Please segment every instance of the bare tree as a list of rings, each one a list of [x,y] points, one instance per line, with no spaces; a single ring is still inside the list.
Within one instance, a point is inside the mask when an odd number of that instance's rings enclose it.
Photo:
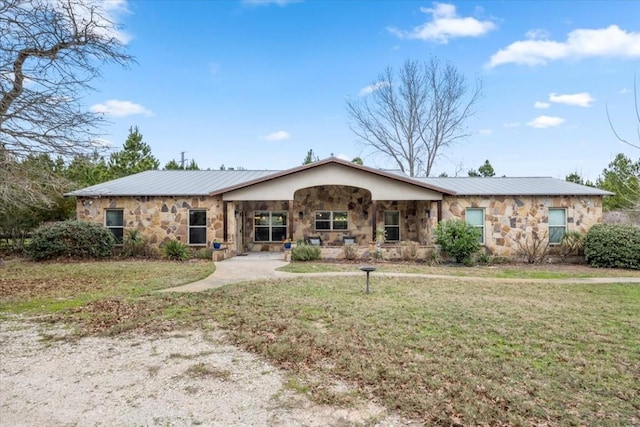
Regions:
[[[475,106],[481,96],[482,86],[480,79],[475,81],[475,86],[470,88],[465,77],[450,63],[442,63],[436,58],[432,57],[428,62],[421,64],[416,61],[406,60],[399,72],[399,80],[396,84],[394,70],[389,66],[368,89],[369,94],[361,98],[347,100],[346,108],[351,120],[350,126],[352,130],[365,146],[392,159],[400,169],[411,176],[430,175],[436,160],[443,150],[466,136],[465,121],[475,113]]]
[[[608,105],[606,108],[608,122],[613,133],[618,140],[632,147],[640,150],[640,109],[638,103],[637,83],[634,75],[634,101],[636,121],[636,130],[638,142],[637,143],[633,143],[626,139],[620,136],[616,130],[612,122],[609,112]]]
[[[0,210],[16,206],[45,203],[50,200],[42,188],[55,184],[55,180],[37,170],[24,170],[24,161],[27,157],[45,153],[66,157],[93,152],[97,147],[95,142],[103,117],[85,110],[81,97],[91,88],[90,82],[100,75],[100,68],[108,62],[125,66],[133,60],[125,51],[122,38],[106,7],[110,4],[99,0],[0,0]]]

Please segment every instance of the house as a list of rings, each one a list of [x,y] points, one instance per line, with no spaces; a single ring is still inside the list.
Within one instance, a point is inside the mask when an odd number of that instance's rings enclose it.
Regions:
[[[282,171],[215,170],[211,171],[152,170],[67,193],[77,198],[77,219],[103,223],[121,241],[127,229],[139,229],[145,234],[151,246],[157,247],[168,240],[177,239],[195,248],[211,246],[214,240],[222,240],[225,258],[249,251],[281,250],[282,239],[305,240],[320,244],[325,248],[340,248],[347,240],[365,249],[375,238],[377,228],[385,228],[387,245],[411,241],[423,247],[432,247],[433,230],[439,221],[455,218],[464,220],[481,230],[481,242],[489,253],[500,256],[516,256],[520,244],[532,238],[549,239],[552,245],[559,243],[565,231],[574,230],[584,233],[593,225],[602,221],[602,198],[613,193],[553,178],[411,178],[397,171],[387,171],[359,165],[332,157],[321,161]]]

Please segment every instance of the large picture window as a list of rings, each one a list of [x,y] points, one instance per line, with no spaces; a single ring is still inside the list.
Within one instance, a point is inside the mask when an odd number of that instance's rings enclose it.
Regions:
[[[105,212],[105,225],[112,233],[116,239],[118,245],[123,243],[124,227],[123,209],[106,209]]]
[[[553,244],[557,244],[561,243],[561,241],[566,231],[566,209],[562,208],[549,208],[549,243]]]
[[[476,228],[480,231],[479,243],[484,245],[484,209],[478,208],[466,208],[465,214],[466,222]]]
[[[189,227],[188,225],[189,241],[188,239],[190,245],[206,245],[207,241],[206,210],[203,209],[189,210]]]
[[[400,215],[399,211],[384,211],[384,226],[386,234],[386,241],[400,241]]]
[[[323,231],[340,230],[348,230],[348,215],[347,211],[317,211],[315,214],[315,229]]]
[[[259,242],[279,242],[283,240],[287,237],[287,212],[281,211],[256,211],[254,217],[254,241]]]

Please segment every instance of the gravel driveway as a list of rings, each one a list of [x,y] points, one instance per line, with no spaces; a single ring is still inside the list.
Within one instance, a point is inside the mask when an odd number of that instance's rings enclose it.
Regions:
[[[173,332],[163,336],[129,335],[112,338],[92,337],[77,339],[68,337],[67,331],[61,328],[18,320],[0,321],[0,425],[5,426],[268,426],[342,426],[359,425],[402,426],[410,424],[370,402],[356,408],[342,409],[312,404],[303,396],[286,389],[282,384],[287,380],[284,373],[252,355],[223,343],[221,333],[214,331]]]

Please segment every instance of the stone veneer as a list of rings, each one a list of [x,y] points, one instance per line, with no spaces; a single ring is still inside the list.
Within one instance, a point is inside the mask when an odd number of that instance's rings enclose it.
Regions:
[[[77,203],[77,219],[82,220],[93,221],[101,224],[105,223],[104,215],[106,209],[123,209],[123,214],[125,233],[129,229],[137,229],[143,231],[151,247],[157,247],[168,240],[178,240],[188,244],[188,210],[193,209],[207,209],[207,246],[211,246],[214,239],[223,239],[223,203],[220,197],[110,197],[108,198],[78,198]],[[193,245],[200,248],[205,245]]]
[[[585,233],[594,225],[602,221],[602,198],[598,196],[551,196],[547,197],[539,196],[494,196],[490,197],[470,196],[463,197],[445,196],[443,200],[443,219],[465,219],[465,208],[483,208],[485,215],[485,231],[484,236],[486,249],[493,255],[511,257],[518,255],[519,247],[517,241],[524,243],[525,239],[531,239],[533,235],[542,238],[548,237],[548,208],[566,208],[567,230]]]
[[[442,203],[442,219],[458,218],[465,220],[465,208],[485,208],[485,246],[490,253],[499,256],[517,256],[518,246],[515,240],[529,238],[533,235],[545,236],[548,231],[548,207],[567,208],[567,229],[585,233],[591,226],[602,221],[602,199],[598,196],[515,197],[511,196],[477,197],[465,197],[445,196]],[[77,202],[77,218],[104,224],[104,209],[124,209],[125,229],[137,229],[143,231],[151,247],[158,247],[164,242],[174,239],[188,244],[188,209],[207,209],[207,246],[211,247],[214,239],[225,240],[223,219],[224,203],[220,197],[107,197],[103,198],[79,198]],[[358,246],[367,246],[373,239],[371,192],[357,187],[341,186],[317,186],[296,191],[293,202],[293,233],[291,237],[294,242],[310,236],[320,236],[324,246],[342,246],[344,236],[354,236]],[[384,226],[384,210],[398,210],[400,214],[400,233],[402,241],[413,241],[422,246],[432,246],[432,231],[437,223],[437,203],[433,201],[378,201],[376,205],[377,228]],[[244,212],[243,237],[245,246],[239,250],[266,251],[282,250],[281,242],[257,243],[253,241],[253,215],[256,210],[266,210],[291,212],[288,201],[240,201],[227,203],[227,231],[225,256],[235,256],[236,222],[240,212]],[[315,231],[315,213],[319,210],[335,211],[348,210],[349,228],[343,231]]]

